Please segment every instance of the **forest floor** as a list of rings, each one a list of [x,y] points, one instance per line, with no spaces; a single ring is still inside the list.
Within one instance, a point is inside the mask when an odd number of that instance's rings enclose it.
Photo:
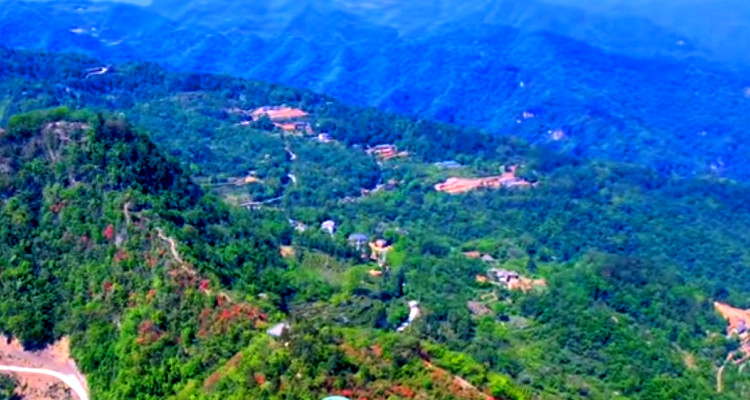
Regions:
[[[88,400],[86,379],[79,371],[74,361],[70,356],[68,338],[64,338],[53,345],[41,351],[26,351],[17,340],[0,340],[0,371],[14,375],[19,381],[19,394],[26,400],[59,400],[76,397],[71,396],[71,389],[79,400]]]

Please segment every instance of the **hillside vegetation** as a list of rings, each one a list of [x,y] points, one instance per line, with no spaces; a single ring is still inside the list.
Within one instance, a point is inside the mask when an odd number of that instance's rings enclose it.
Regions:
[[[527,392],[515,387],[504,375],[487,371],[473,360],[463,359],[462,364],[475,366],[472,378],[480,387],[455,390],[451,373],[428,362],[442,347],[414,340],[361,329],[343,329],[310,321],[296,321],[292,331],[275,340],[264,331],[283,317],[281,310],[295,292],[285,264],[278,255],[278,243],[290,234],[277,213],[253,214],[228,208],[194,184],[178,165],[159,154],[152,143],[121,120],[97,114],[59,110],[14,116],[0,138],[1,193],[0,268],[0,330],[18,337],[29,350],[39,348],[66,334],[72,338],[73,354],[86,376],[94,398],[149,399],[241,398],[316,399],[331,393],[357,393],[365,397],[384,398],[392,395],[436,399],[472,399],[484,397],[483,391],[505,398],[524,399]]]

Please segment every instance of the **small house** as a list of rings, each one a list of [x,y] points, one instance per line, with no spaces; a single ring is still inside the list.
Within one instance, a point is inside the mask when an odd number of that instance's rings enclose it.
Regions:
[[[405,155],[405,153],[399,153],[397,149],[394,145],[388,144],[381,144],[383,145],[378,145],[368,149],[367,153],[375,156],[383,160],[388,160],[396,157]]]
[[[306,231],[308,227],[304,223],[295,220],[289,219],[289,223],[294,227],[295,231],[301,233]]]
[[[291,326],[286,322],[282,322],[275,325],[267,330],[267,334],[275,338],[279,338],[283,336],[285,332],[289,332],[291,330]]]
[[[321,225],[321,230],[323,230],[330,234],[332,237],[335,233],[336,229],[336,225],[335,221],[331,220],[326,220],[328,221],[324,221]]]
[[[351,246],[355,247],[357,251],[361,250],[365,243],[367,243],[368,239],[367,235],[360,233],[354,233],[349,236],[348,241]]]
[[[734,333],[740,336],[747,334],[748,334],[748,327],[746,323],[745,319],[739,319],[739,321]]]
[[[521,278],[517,272],[509,271],[502,269],[491,269],[490,274],[495,280],[501,283],[508,284],[519,280]]]

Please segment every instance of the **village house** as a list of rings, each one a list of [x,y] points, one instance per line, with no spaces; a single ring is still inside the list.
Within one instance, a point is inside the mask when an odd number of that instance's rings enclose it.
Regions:
[[[393,145],[389,144],[381,144],[373,147],[367,150],[367,153],[376,157],[382,160],[389,160],[398,157],[403,157],[408,156],[408,152],[398,152],[397,148]]]
[[[295,231],[299,232],[300,233],[304,232],[309,228],[304,223],[291,219],[288,220],[291,226],[294,227]]]
[[[279,338],[283,336],[283,335],[291,330],[291,327],[288,322],[281,322],[268,329],[267,332],[268,335],[275,338]]]
[[[747,338],[750,334],[750,332],[745,320],[746,319],[739,319],[737,326],[734,328],[732,333],[736,335],[741,339],[743,339]]]
[[[287,133],[300,134],[305,134],[312,135],[314,132],[312,126],[307,122],[289,122],[281,123],[275,122],[273,125]]]
[[[348,241],[350,245],[354,247],[357,251],[361,251],[361,250],[365,243],[367,243],[368,239],[367,235],[360,233],[354,233],[349,236]]]
[[[321,225],[321,230],[325,231],[331,235],[332,237],[335,233],[336,229],[336,225],[335,221],[331,220],[326,220],[328,221],[324,221]]]
[[[509,290],[519,290],[525,292],[531,291],[535,288],[542,288],[547,286],[546,280],[540,279],[532,279],[521,276],[519,273],[497,268],[492,268],[489,272],[490,279],[497,285],[504,287]]]
[[[520,278],[520,275],[516,272],[506,270],[502,269],[492,268],[494,269],[490,269],[490,275],[495,281],[506,285],[507,286],[511,286],[513,282],[517,282]]]

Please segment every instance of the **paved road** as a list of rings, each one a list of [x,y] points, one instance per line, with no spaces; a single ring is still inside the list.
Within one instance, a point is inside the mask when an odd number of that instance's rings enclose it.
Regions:
[[[67,375],[55,371],[44,369],[20,367],[8,366],[0,365],[0,371],[34,374],[40,374],[54,377],[61,380],[74,391],[80,400],[89,400],[88,394],[82,383],[78,379],[75,375]]]

